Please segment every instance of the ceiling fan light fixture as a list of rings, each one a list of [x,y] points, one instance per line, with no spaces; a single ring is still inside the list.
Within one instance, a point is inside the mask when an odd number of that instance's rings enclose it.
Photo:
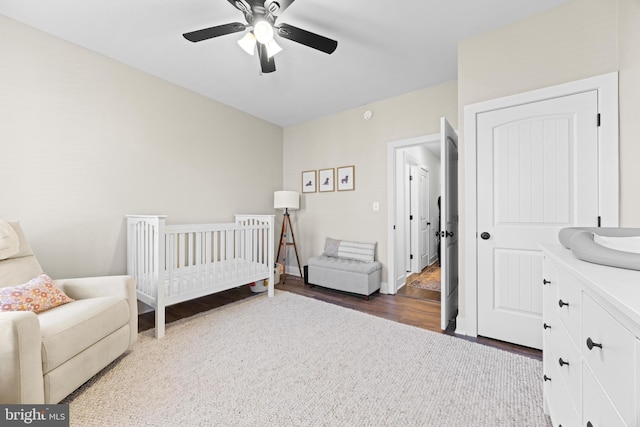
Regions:
[[[252,32],[247,32],[244,37],[239,40],[238,39],[238,43],[243,50],[249,54],[253,56],[255,51],[256,43],[257,43],[256,38]]]
[[[274,32],[273,28],[267,21],[263,20],[257,20],[254,24],[253,32],[257,41],[265,45],[274,39]]]
[[[277,43],[274,38],[270,40],[270,41],[265,44],[265,46],[267,50],[267,57],[270,58],[272,57],[281,51],[282,51],[282,49]]]

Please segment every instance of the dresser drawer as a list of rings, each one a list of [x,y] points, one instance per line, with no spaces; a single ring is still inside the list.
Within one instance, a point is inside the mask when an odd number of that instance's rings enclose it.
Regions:
[[[558,316],[565,325],[573,341],[578,345],[581,337],[581,308],[582,302],[581,293],[581,285],[577,278],[565,270],[560,270],[557,291],[557,299],[553,302],[553,307],[557,310]]]
[[[583,425],[595,427],[625,427],[631,425],[625,423],[618,412],[614,407],[594,377],[589,367],[585,365],[583,371]]]
[[[544,388],[545,403],[553,422],[553,427],[571,427],[580,425],[580,419],[579,414],[575,409],[568,390],[565,383],[562,379],[559,371],[557,368],[557,359],[551,350],[545,347],[543,354]]]
[[[573,405],[578,413],[580,413],[582,404],[581,395],[582,386],[581,381],[581,370],[582,358],[579,349],[574,344],[567,331],[562,324],[558,323],[557,326],[553,326],[544,332],[547,333],[549,346],[544,349],[550,349],[553,359],[547,362],[552,364],[557,370],[565,384],[571,397]]]
[[[589,367],[595,378],[600,384],[623,419],[629,425],[637,426],[636,421],[637,412],[635,395],[636,365],[637,360],[635,354],[636,340],[632,333],[614,318],[599,304],[588,295],[583,294],[583,336],[581,344],[581,351],[585,362]]]

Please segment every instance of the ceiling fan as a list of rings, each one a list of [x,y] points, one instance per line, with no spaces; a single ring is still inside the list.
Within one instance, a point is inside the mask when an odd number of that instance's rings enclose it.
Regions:
[[[253,55],[256,48],[260,59],[262,73],[270,73],[275,71],[274,55],[283,49],[274,40],[275,33],[282,37],[329,54],[333,53],[337,47],[337,41],[284,23],[276,25],[275,21],[295,0],[228,0],[231,4],[243,13],[248,24],[235,22],[203,29],[183,34],[186,39],[192,42],[197,42],[237,32],[243,31],[248,28],[253,28],[242,39],[238,40],[239,45],[248,53]]]

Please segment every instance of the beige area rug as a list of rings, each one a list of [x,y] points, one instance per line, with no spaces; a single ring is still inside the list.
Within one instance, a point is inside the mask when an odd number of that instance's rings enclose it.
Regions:
[[[152,331],[142,332],[133,350],[112,364],[65,400],[70,406],[71,426],[452,426],[549,426],[549,422],[543,413],[542,366],[539,361],[467,341],[394,322],[287,292],[278,291],[272,300],[263,294],[168,325],[166,337],[160,340],[152,339]]]
[[[428,267],[420,273],[410,276],[407,281],[407,285],[412,287],[441,292],[441,269],[438,261],[432,265]]]

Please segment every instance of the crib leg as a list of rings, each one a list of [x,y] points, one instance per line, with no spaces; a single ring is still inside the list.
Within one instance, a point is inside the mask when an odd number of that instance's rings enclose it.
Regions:
[[[155,311],[155,337],[160,338],[164,337],[165,333],[165,308],[156,306]]]

